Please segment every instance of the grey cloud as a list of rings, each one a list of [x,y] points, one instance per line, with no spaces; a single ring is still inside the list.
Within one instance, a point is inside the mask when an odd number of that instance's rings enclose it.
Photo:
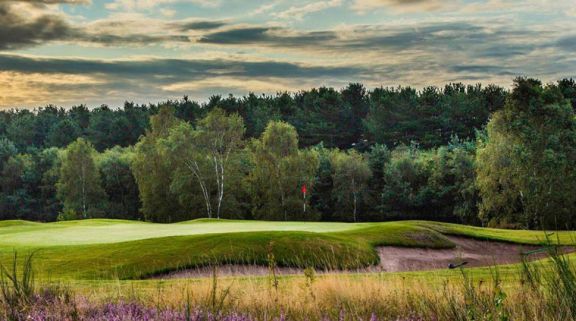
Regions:
[[[534,44],[529,43],[525,44],[508,44],[502,43],[497,45],[490,45],[474,53],[474,56],[478,57],[495,58],[506,58],[524,55],[526,55],[530,53],[539,47]]]
[[[40,15],[32,20],[28,18],[23,14],[19,12],[12,6],[13,2],[0,2],[0,25],[3,29],[0,33],[0,50],[14,50],[33,46],[37,46],[52,41],[71,41],[86,42],[107,45],[142,45],[152,43],[175,42],[190,42],[189,38],[184,35],[156,35],[134,34],[121,35],[105,33],[95,33],[80,27],[74,26],[70,24],[61,16],[50,14]],[[80,3],[80,1],[64,0],[34,0],[41,8],[47,3]]]
[[[260,42],[264,42],[273,39],[265,33],[269,32],[270,28],[264,28],[256,27],[254,28],[247,28],[235,29],[213,33],[205,36],[198,41],[202,43],[221,44],[239,44]]]
[[[227,23],[220,21],[211,21],[208,20],[204,21],[198,21],[186,22],[175,24],[175,25],[180,31],[201,30],[210,30],[219,28],[224,26],[228,24]]]
[[[513,72],[502,66],[492,65],[454,65],[449,68],[450,71],[458,73],[479,74],[488,74],[504,76],[513,76],[518,74]]]
[[[536,37],[538,33],[525,30],[516,31],[504,28],[498,29],[491,26],[490,30],[484,26],[463,22],[425,24],[414,26],[387,28],[380,26],[359,26],[342,34],[335,31],[298,32],[281,28],[261,27],[238,27],[207,34],[198,40],[200,43],[220,45],[259,45],[273,47],[298,48],[306,48],[312,50],[345,50],[349,51],[368,50],[392,50],[396,51],[416,49],[429,50],[452,50],[471,53],[471,55],[489,57],[510,57],[529,53],[535,46],[530,44],[509,45],[508,40],[513,37]]]
[[[569,36],[563,37],[558,40],[556,46],[566,51],[572,52],[576,51],[576,35],[573,35]]]
[[[474,42],[484,35],[482,27],[466,23],[441,23],[443,24],[423,25],[422,26],[392,30],[391,31],[378,29],[374,30],[358,30],[360,35],[372,32],[380,33],[377,35],[370,35],[362,36],[357,39],[343,41],[341,45],[354,48],[364,48],[368,47],[377,48],[407,49],[416,47],[437,46],[449,45],[454,46]]]
[[[78,32],[73,38],[78,40],[105,45],[117,45],[121,44],[126,45],[140,45],[152,43],[175,42],[189,42],[190,40],[187,36],[179,35],[173,35],[159,36],[138,34],[126,35],[100,34],[89,34],[82,32]]]
[[[102,103],[117,104],[127,99],[141,102],[162,100],[173,96],[177,92],[185,92],[189,94],[197,94],[207,97],[216,93],[225,94],[229,93],[240,94],[247,93],[251,88],[236,87],[244,80],[260,80],[263,84],[271,83],[271,79],[289,84],[295,84],[312,81],[319,83],[333,83],[338,80],[360,79],[368,70],[363,68],[347,67],[313,66],[273,61],[253,62],[214,59],[210,60],[156,59],[137,61],[112,61],[68,59],[36,58],[25,56],[0,54],[0,70],[14,73],[23,79],[28,75],[35,78],[29,86],[42,88],[43,92],[59,92],[53,103],[70,105],[80,103],[87,103],[97,105]],[[55,78],[66,79],[67,76],[77,76],[88,77],[89,82],[55,83],[41,81]],[[19,107],[32,107],[30,102],[26,103],[18,102]],[[174,89],[170,86],[181,84],[182,89]],[[230,79],[236,80],[236,85],[228,83]],[[195,87],[194,83],[198,81],[199,87]],[[84,90],[85,94],[78,94]],[[13,98],[11,102],[19,100]],[[206,79],[210,81],[203,84]],[[39,104],[45,103],[39,100]]]
[[[24,73],[56,73],[90,75],[112,75],[122,78],[140,79],[145,76],[151,77],[151,81],[168,82],[201,79],[208,77],[279,77],[284,78],[313,77],[344,77],[357,75],[366,71],[362,68],[348,67],[334,67],[308,66],[292,63],[270,61],[260,62],[250,62],[227,60],[194,60],[172,59],[156,59],[137,61],[108,61],[73,59],[56,59],[34,58],[12,55],[0,55],[0,64],[2,70]]]
[[[2,26],[2,30],[0,33],[0,50],[8,50],[31,46],[48,41],[57,40],[71,36],[73,31],[69,24],[59,17],[52,15],[43,15],[34,20],[29,21],[16,14],[9,3],[0,3],[0,26]]]
[[[209,33],[199,40],[199,43],[219,45],[253,45],[273,48],[292,49],[307,51],[323,51],[331,54],[339,52],[350,53],[366,53],[387,55],[406,54],[423,55],[440,65],[451,65],[458,62],[446,60],[450,57],[456,57],[461,61],[483,59],[483,63],[495,61],[499,64],[505,61],[512,63],[527,58],[536,51],[558,46],[553,33],[527,29],[520,29],[504,24],[486,22],[482,23],[457,22],[425,23],[417,25],[390,27],[378,25],[363,25],[341,31],[322,31],[304,32],[280,28],[264,27],[238,27],[216,32]],[[575,43],[575,38],[564,38],[561,43],[564,48],[568,48]]]
[[[201,43],[226,45],[251,44],[260,44],[278,46],[306,46],[317,45],[321,46],[327,42],[338,40],[336,33],[331,31],[324,31],[301,33],[294,35],[287,33],[282,28],[262,27],[240,27],[238,28],[207,34],[198,40]]]

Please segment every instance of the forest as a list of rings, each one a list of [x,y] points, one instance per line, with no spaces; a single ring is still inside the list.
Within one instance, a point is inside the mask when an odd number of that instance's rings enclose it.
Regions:
[[[195,102],[185,96],[181,100],[142,105],[126,102],[122,108],[103,106],[92,109],[82,105],[66,109],[54,106],[0,111],[0,219],[20,219],[46,221],[98,218],[136,219],[157,222],[174,222],[199,218],[319,221],[376,221],[420,219],[512,228],[576,229],[576,82],[570,78],[547,84],[533,78],[516,78],[509,90],[499,86],[466,85],[458,83],[418,90],[408,87],[368,89],[356,82],[340,90],[325,87],[292,93],[279,93],[275,95],[214,96],[204,103]]]

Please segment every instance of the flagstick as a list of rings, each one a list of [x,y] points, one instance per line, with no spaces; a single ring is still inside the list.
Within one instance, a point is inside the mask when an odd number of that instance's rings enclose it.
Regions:
[[[306,199],[307,189],[306,184],[303,184],[301,189],[303,196],[303,213],[306,214]]]

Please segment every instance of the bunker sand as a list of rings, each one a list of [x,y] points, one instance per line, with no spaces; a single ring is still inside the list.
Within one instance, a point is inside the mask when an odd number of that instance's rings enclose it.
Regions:
[[[525,245],[491,241],[478,240],[469,238],[449,236],[450,241],[454,243],[456,247],[452,249],[436,249],[408,248],[387,246],[377,248],[380,258],[381,263],[377,266],[383,271],[390,272],[417,271],[441,269],[446,269],[451,264],[458,264],[466,262],[466,267],[476,267],[511,264],[518,263],[522,261],[522,254],[543,248],[541,246]],[[531,254],[527,256],[529,260],[545,258],[548,254],[544,252]],[[566,248],[562,251],[572,251]]]

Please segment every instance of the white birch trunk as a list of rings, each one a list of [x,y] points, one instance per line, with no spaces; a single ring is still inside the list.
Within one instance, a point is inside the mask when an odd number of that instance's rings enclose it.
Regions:
[[[197,162],[195,161],[186,161],[186,164],[193,174],[197,179],[202,190],[202,191],[206,206],[208,218],[212,218],[212,209],[211,204],[210,195],[209,191],[201,174],[200,169]]]

